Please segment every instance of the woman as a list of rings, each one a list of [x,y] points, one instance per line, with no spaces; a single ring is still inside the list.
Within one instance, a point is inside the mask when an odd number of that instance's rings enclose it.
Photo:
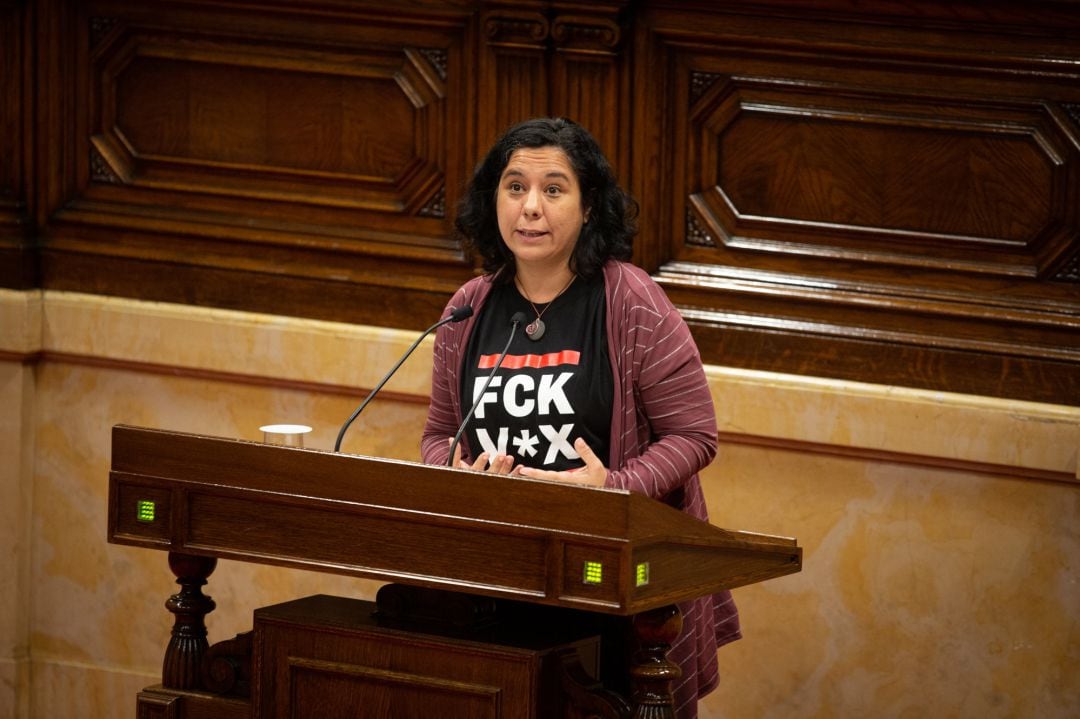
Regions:
[[[422,442],[424,462],[447,465],[453,436],[474,401],[480,401],[454,456],[457,467],[638,491],[707,521],[706,506],[697,473],[715,457],[717,439],[715,415],[698,350],[682,317],[647,273],[625,262],[630,257],[635,203],[619,186],[595,139],[581,127],[566,119],[531,119],[512,128],[494,145],[472,178],[455,224],[467,247],[482,256],[485,274],[468,282],[455,293],[447,309],[472,305],[474,317],[441,327],[436,334],[431,402]],[[697,717],[697,699],[717,686],[716,647],[740,637],[738,618],[729,591],[681,605],[685,627],[669,655],[684,671],[674,690],[677,717]],[[484,383],[510,336],[516,312],[527,316],[525,331],[516,330],[498,374],[484,391]]]

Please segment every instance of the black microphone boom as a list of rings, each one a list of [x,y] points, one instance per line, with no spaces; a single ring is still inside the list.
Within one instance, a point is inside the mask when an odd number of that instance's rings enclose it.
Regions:
[[[480,391],[476,396],[468,414],[462,422],[457,431],[450,446],[450,452],[447,462],[448,467],[452,466],[455,451],[462,435],[468,423],[478,406],[494,376],[502,364],[519,325],[527,319],[526,315],[522,312],[517,312],[510,318],[513,326],[505,346]]]
[[[454,322],[458,322],[472,316],[473,310],[472,306],[467,305],[453,310],[449,316],[435,323],[421,334],[407,351],[371,392],[360,405],[344,423],[338,433],[333,452],[338,452],[347,429],[391,377],[411,354],[426,336],[443,325]]]

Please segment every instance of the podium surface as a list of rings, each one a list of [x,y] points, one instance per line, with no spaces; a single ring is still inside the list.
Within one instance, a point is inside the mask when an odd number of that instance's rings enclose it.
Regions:
[[[725,530],[691,517],[663,503],[638,494],[360,456],[117,425],[114,429],[109,501],[108,541],[184,554],[280,565],[620,615],[629,615],[801,570],[801,550],[793,539]]]

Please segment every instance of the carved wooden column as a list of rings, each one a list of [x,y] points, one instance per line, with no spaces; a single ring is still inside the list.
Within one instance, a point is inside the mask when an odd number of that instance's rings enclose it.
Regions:
[[[216,566],[216,558],[188,555],[170,552],[168,558],[170,568],[182,589],[167,600],[166,608],[176,616],[170,641],[166,649],[163,667],[162,683],[166,688],[188,690],[199,688],[201,664],[208,647],[205,616],[217,606],[211,598],[203,594],[201,588]]]
[[[584,7],[580,4],[562,9],[557,5],[551,20],[551,38],[553,49],[550,61],[551,91],[550,113],[571,118],[588,129],[594,135],[624,184],[629,176],[631,115],[629,103],[629,81],[624,44],[623,10],[627,3],[622,0],[615,2],[596,2]]]
[[[534,116],[566,116],[585,126],[596,138],[624,181],[629,171],[630,128],[629,81],[624,46],[623,12],[628,2],[624,0],[586,4],[522,2],[509,7],[494,3],[481,16],[482,49],[479,74],[478,141],[482,152],[511,125]]]
[[[634,707],[633,719],[674,719],[673,683],[682,676],[681,669],[667,658],[667,652],[682,630],[683,618],[677,606],[670,605],[636,615],[632,624],[638,647],[633,657],[631,666],[632,700]]]
[[[511,124],[533,117],[550,114],[548,95],[549,78],[546,55],[548,50],[550,24],[539,3],[522,2],[510,7],[493,7],[485,11],[481,18],[481,46],[479,70],[477,117],[478,146],[481,156]]]

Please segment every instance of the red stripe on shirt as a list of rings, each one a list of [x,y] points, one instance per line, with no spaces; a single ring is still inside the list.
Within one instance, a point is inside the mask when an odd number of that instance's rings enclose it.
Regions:
[[[580,352],[571,350],[564,350],[559,352],[543,354],[512,355],[508,354],[505,358],[501,366],[506,369],[541,368],[567,364],[578,365],[580,358]],[[489,369],[494,368],[498,357],[497,353],[492,355],[482,355],[479,360],[478,369]]]

